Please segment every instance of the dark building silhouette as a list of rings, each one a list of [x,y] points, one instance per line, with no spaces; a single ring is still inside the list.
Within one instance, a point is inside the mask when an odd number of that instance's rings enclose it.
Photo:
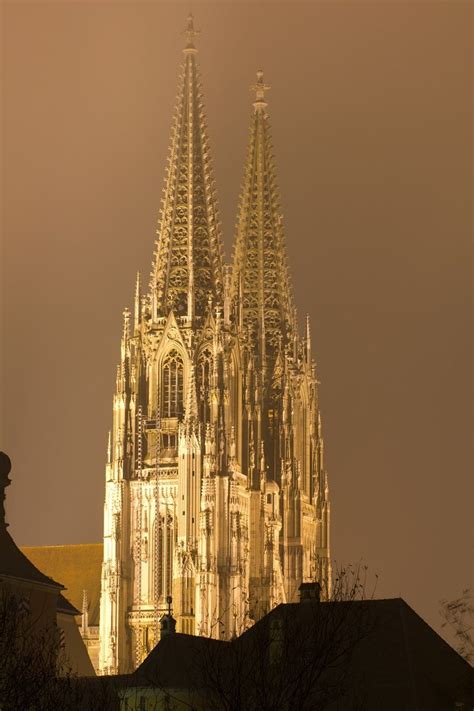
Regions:
[[[231,708],[240,709],[326,709],[330,711],[352,711],[359,708],[371,711],[472,711],[473,668],[435,632],[401,599],[336,602],[319,602],[317,593],[304,589],[301,603],[279,605],[240,637],[229,642],[177,633],[165,635],[133,674],[116,677],[117,692],[122,708],[135,709],[161,707],[208,709]]]
[[[65,586],[40,571],[16,545],[7,529],[4,504],[6,487],[11,483],[8,476],[11,469],[10,458],[4,453],[0,451],[0,598],[3,624],[6,626],[8,614],[17,614],[19,608],[17,604],[9,605],[9,600],[19,601],[20,607],[28,617],[30,624],[26,627],[31,638],[31,643],[35,645],[35,638],[43,640],[46,634],[56,635],[58,648],[63,650],[73,672],[82,675],[94,675],[94,671],[86,649],[78,630],[74,617],[81,613],[62,595]]]

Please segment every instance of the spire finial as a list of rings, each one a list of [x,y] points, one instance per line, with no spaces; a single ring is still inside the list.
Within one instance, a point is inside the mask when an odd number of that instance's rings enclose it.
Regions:
[[[87,591],[86,589],[83,589],[82,608],[82,629],[83,633],[88,633],[88,615],[89,605]]]
[[[121,362],[123,363],[126,357],[129,348],[130,328],[130,310],[126,307],[123,312],[123,324],[121,344]]]
[[[310,318],[308,313],[306,316],[306,349],[307,361],[310,366],[311,363],[311,337]]]
[[[261,108],[265,108],[267,106],[267,102],[265,100],[265,92],[271,88],[270,86],[264,83],[262,70],[257,70],[257,79],[256,83],[249,88],[256,93],[256,100],[254,104],[255,109]]]
[[[192,13],[189,13],[187,19],[187,24],[184,33],[187,39],[187,45],[182,51],[186,53],[192,52],[190,53],[197,52],[197,50],[194,44],[194,37],[200,34],[200,30],[196,30],[194,27],[194,18]]]
[[[141,290],[141,276],[139,271],[137,271],[136,283],[135,288],[134,313],[134,329],[136,333],[139,330],[141,313],[140,314]]]
[[[130,310],[126,306],[123,312],[123,332],[124,338],[128,338],[129,336],[130,313]]]

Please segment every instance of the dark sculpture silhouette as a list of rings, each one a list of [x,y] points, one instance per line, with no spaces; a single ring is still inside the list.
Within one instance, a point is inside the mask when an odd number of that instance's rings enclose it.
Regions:
[[[5,491],[6,487],[10,485],[11,482],[8,476],[11,470],[11,461],[7,454],[0,450],[0,526],[7,527],[8,525],[5,519],[5,507],[4,503],[6,496]]]

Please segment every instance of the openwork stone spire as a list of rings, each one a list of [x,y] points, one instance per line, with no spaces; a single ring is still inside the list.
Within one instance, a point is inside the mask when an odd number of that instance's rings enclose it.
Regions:
[[[196,57],[197,51],[194,45],[194,38],[197,33],[190,14],[185,32],[187,39],[177,105],[171,137],[170,152],[155,253],[150,288],[155,311],[154,316],[166,316],[171,309],[176,315],[187,316],[191,319],[198,313],[204,313],[210,294],[214,302],[222,302],[223,280],[222,251],[209,148]]]
[[[294,312],[288,270],[274,160],[272,150],[268,117],[266,110],[265,92],[270,88],[263,82],[263,72],[258,71],[256,84],[250,88],[256,92],[256,97],[250,133],[250,139],[238,214],[236,244],[233,263],[232,296],[239,313],[239,321],[244,330],[251,333],[256,342],[261,342],[263,348],[275,352],[281,339],[286,342],[291,338],[294,325]]]

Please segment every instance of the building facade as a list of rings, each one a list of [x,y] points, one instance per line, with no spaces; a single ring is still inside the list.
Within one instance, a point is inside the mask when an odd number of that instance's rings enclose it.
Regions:
[[[167,608],[166,598],[171,595],[179,632],[227,639],[240,633],[279,603],[296,600],[301,581],[319,580],[326,591],[329,583],[329,507],[315,365],[312,353],[309,320],[303,337],[299,334],[288,269],[265,95],[262,72],[258,72],[232,265],[224,265],[216,200],[195,47],[193,22],[190,16],[158,231],[149,287],[144,291],[137,276],[133,313],[125,309],[113,407],[113,426],[108,441],[104,519],[104,554],[101,585],[99,666],[102,673],[125,673],[137,667],[159,639],[159,621]]]

